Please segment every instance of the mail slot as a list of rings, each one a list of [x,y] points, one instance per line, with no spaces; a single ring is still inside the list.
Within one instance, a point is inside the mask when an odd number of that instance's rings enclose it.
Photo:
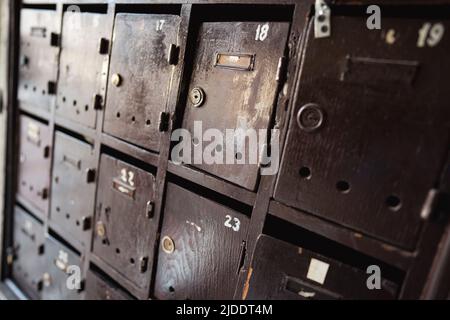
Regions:
[[[42,296],[42,300],[77,300],[82,299],[84,287],[83,270],[83,260],[78,253],[69,248],[62,243],[51,236],[47,236],[45,244],[45,269],[42,278],[43,285]]]
[[[88,300],[132,300],[132,297],[118,286],[111,281],[107,280],[106,277],[101,275],[95,271],[89,270],[87,274],[86,283],[86,294],[85,299]]]
[[[277,71],[283,57],[289,30],[289,22],[205,22],[200,25],[189,89],[182,127],[188,130],[192,137],[191,149],[198,154],[205,152],[214,157],[223,159],[212,164],[200,163],[193,156],[189,164],[216,176],[251,190],[255,189],[258,180],[259,156],[267,137],[264,132],[254,131],[261,141],[254,141],[258,146],[249,146],[248,129],[268,130],[278,86]],[[208,129],[216,129],[224,136],[215,149],[210,146],[211,141],[203,141],[203,133]],[[256,157],[251,156],[249,150],[258,150]],[[234,130],[234,134],[227,136],[227,129]],[[199,131],[193,128],[200,123],[202,127]]]
[[[367,31],[364,17],[333,17],[333,30],[329,38],[315,39],[312,24],[309,28],[297,101],[291,116],[288,135],[275,193],[275,199],[292,206],[397,246],[411,250],[415,247],[422,223],[421,210],[442,169],[442,164],[448,151],[448,130],[450,122],[450,110],[445,102],[450,100],[450,93],[447,87],[450,71],[450,63],[439,58],[449,50],[450,40],[446,36],[439,38],[433,34],[433,41],[423,43],[418,37],[420,31],[429,21],[422,19],[383,18],[383,29]],[[448,21],[436,21],[431,24],[449,29]]]
[[[353,299],[363,300],[368,299],[395,299],[398,288],[398,284],[386,279],[380,279],[380,289],[374,289],[367,286],[369,275],[364,271],[305,249],[262,234],[258,240],[257,246],[249,270],[247,281],[242,298],[249,300],[318,300]]]
[[[12,278],[18,283],[20,288],[26,292],[32,299],[39,299],[43,287],[42,276],[45,264],[44,256],[45,248],[45,237],[44,226],[37,220],[20,207],[16,207],[14,213],[14,239],[10,254],[13,262],[12,269]]]
[[[171,15],[135,14],[119,13],[116,17],[114,32],[114,42],[112,48],[109,86],[108,87],[108,98],[106,103],[104,131],[119,138],[148,149],[159,152],[160,141],[159,124],[161,112],[165,112],[174,66],[170,60],[171,48],[177,46],[180,17]]]
[[[93,254],[102,260],[132,282],[137,289],[143,289],[149,285],[152,262],[151,247],[156,235],[152,231],[154,222],[153,215],[155,179],[153,174],[103,153],[101,157],[97,201],[94,228]]]
[[[55,143],[52,181],[52,194],[50,220],[55,223],[63,230],[79,241],[86,245],[90,245],[90,236],[92,232],[95,201],[96,181],[96,169],[97,165],[93,152],[93,147],[87,143],[78,140],[60,132],[56,132],[55,137]]]
[[[159,299],[232,299],[237,281],[241,261],[245,248],[245,243],[249,220],[247,216],[200,196],[174,184],[169,183],[167,189],[164,217],[160,243],[154,296]]]
[[[18,174],[18,194],[28,201],[36,210],[34,213],[43,219],[47,215],[48,211],[50,192],[50,175],[52,135],[47,125],[26,116],[20,116],[20,144]]]
[[[103,14],[84,12],[64,12],[63,24],[62,47],[61,49],[59,85],[56,106],[56,114],[78,123],[92,128],[96,127],[97,109],[102,109],[105,98],[102,86],[106,81],[108,62],[109,44],[111,32],[108,16]]]
[[[59,40],[58,15],[56,11],[49,10],[21,9],[20,41],[19,77],[18,92],[18,98],[20,106],[49,111],[56,94],[57,64],[58,64]]]

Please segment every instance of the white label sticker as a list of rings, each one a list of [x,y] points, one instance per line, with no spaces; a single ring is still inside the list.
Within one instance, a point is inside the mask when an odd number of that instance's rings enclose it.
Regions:
[[[310,262],[309,269],[308,268],[307,278],[313,281],[317,282],[321,284],[324,284],[327,273],[329,268],[329,264],[316,259],[312,258]]]

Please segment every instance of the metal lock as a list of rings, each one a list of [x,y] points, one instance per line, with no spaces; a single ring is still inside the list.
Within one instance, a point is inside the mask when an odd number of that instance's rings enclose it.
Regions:
[[[203,90],[199,87],[194,87],[196,88],[192,89],[189,95],[189,98],[194,107],[200,107],[203,105],[205,98],[205,94]]]
[[[43,283],[45,287],[50,287],[51,283],[51,277],[49,273],[44,273],[43,276]]]
[[[106,230],[105,226],[103,222],[99,221],[96,225],[96,230],[95,228],[97,236],[102,237],[100,238],[104,238],[106,234]]]
[[[303,130],[307,132],[311,132],[317,130],[323,125],[324,121],[324,113],[318,105],[313,103],[309,103],[301,107],[297,115],[297,123],[299,127]]]
[[[166,236],[162,239],[162,248],[165,253],[169,254],[173,253],[175,249],[175,245],[173,240],[170,237]]]
[[[112,83],[115,87],[117,87],[121,86],[122,82],[122,78],[121,75],[116,73],[116,74],[113,75],[111,79]]]

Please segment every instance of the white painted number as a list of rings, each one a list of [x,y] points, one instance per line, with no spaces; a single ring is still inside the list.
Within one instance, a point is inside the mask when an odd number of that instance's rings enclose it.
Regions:
[[[156,31],[161,31],[163,28],[164,22],[165,24],[165,20],[158,20],[156,23]]]
[[[422,48],[423,47],[427,46],[432,47],[436,46],[441,40],[444,34],[445,29],[443,24],[439,23],[434,24],[428,23],[424,23],[422,27],[419,31],[419,35],[418,39],[417,46]]]
[[[269,24],[265,23],[267,24],[261,25],[259,24],[256,30],[256,35],[255,40],[258,41],[263,41],[267,38],[269,29]]]
[[[229,215],[226,215],[226,220],[224,224],[227,228],[231,228],[233,231],[238,232],[240,229],[240,224],[241,224],[239,219],[234,217],[234,218]]]
[[[134,172],[130,171],[125,170],[127,169],[122,169],[121,172],[121,180],[125,183],[126,183],[131,186],[134,186],[134,176],[135,178]]]

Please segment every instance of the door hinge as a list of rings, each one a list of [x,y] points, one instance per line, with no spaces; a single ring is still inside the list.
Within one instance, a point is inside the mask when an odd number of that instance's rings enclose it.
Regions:
[[[52,32],[50,36],[50,45],[53,47],[60,47],[60,40],[61,38],[59,34]]]
[[[450,211],[450,194],[440,191],[436,189],[430,189],[428,193],[421,211],[421,215],[420,215],[423,220],[432,220],[437,222],[446,220],[447,217]]]
[[[98,50],[99,54],[104,55],[110,54],[109,53],[110,47],[110,43],[108,39],[105,38],[101,38],[99,41]]]
[[[103,106],[103,99],[102,95],[98,94],[94,94],[93,99],[93,104],[94,110],[101,110]]]
[[[145,273],[147,271],[148,267],[148,257],[141,257],[140,260],[140,265],[139,263],[140,271],[141,273]]]
[[[8,247],[6,250],[6,260],[8,265],[12,265],[13,263],[17,258],[17,253],[19,249],[19,246],[17,245],[13,247]]]
[[[161,112],[159,118],[159,122],[158,127],[160,132],[164,132],[168,131],[170,122],[170,113],[166,112]]]
[[[331,33],[331,10],[325,0],[316,0],[315,3],[314,29],[314,34],[315,38],[321,38],[330,37]]]
[[[170,66],[171,65],[176,65],[178,64],[179,54],[179,48],[178,46],[174,44],[170,44],[168,51],[168,55],[167,60]]]
[[[86,170],[86,183],[91,183],[95,182],[96,176],[96,170],[91,168],[90,168]]]

